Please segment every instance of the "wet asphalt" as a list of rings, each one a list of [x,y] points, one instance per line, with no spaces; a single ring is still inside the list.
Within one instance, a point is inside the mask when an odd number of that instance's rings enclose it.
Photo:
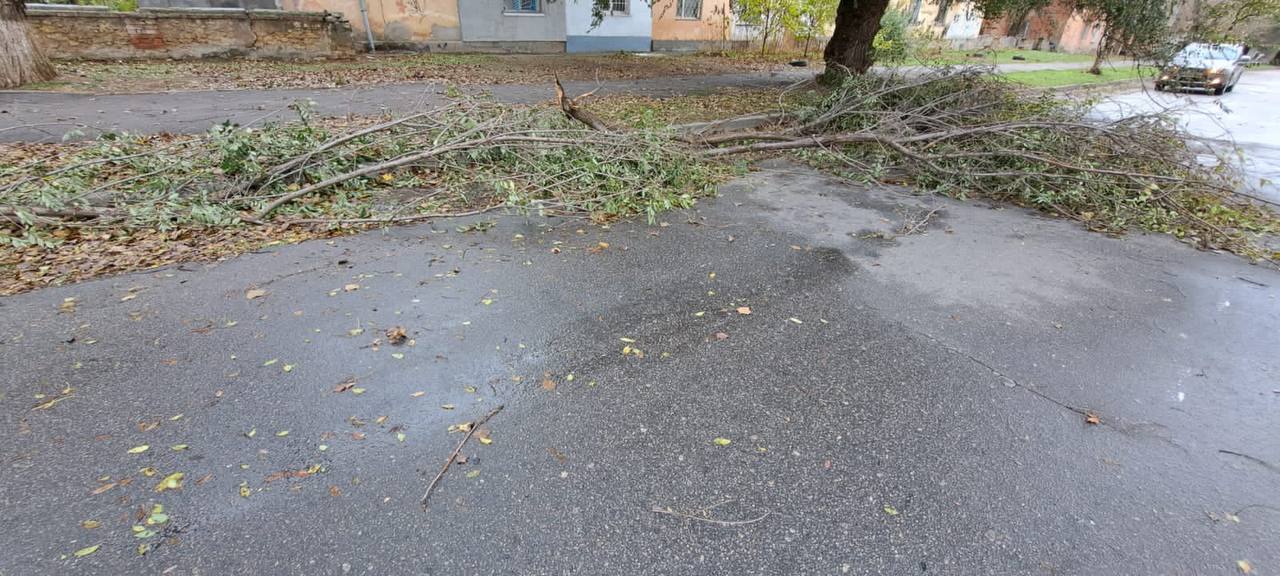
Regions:
[[[774,164],[725,186],[720,196],[658,220],[596,226],[584,221],[493,215],[470,220],[494,224],[485,231],[459,231],[468,222],[446,221],[278,247],[216,263],[184,265],[0,298],[0,499],[4,512],[0,574],[1227,574],[1245,560],[1257,575],[1280,572],[1280,273],[1230,255],[1202,252],[1158,235],[1105,236],[1022,210],[851,186],[792,165]],[[463,436],[447,428],[482,416],[504,406],[464,448],[422,510],[420,497]],[[412,342],[392,346],[383,332],[403,326]],[[162,477],[183,472],[182,488],[157,492]],[[145,519],[159,502],[169,520],[147,528]],[[157,534],[138,539],[134,524]]]

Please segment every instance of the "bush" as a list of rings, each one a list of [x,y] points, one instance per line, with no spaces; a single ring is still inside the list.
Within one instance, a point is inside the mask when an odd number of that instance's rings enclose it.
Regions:
[[[911,53],[912,43],[910,29],[910,19],[907,13],[896,10],[887,10],[882,17],[880,30],[873,39],[874,58],[877,62],[889,64],[899,64],[905,61]]]

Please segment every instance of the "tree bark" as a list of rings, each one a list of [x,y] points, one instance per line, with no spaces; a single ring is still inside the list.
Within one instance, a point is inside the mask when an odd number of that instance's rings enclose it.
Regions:
[[[890,0],[841,0],[838,6],[834,32],[825,49],[824,54],[828,74],[841,73],[864,74],[874,63],[873,41],[880,27],[880,21]]]
[[[1095,75],[1102,75],[1101,67],[1106,54],[1109,43],[1110,30],[1106,28],[1102,37],[1099,42],[1094,61],[1091,67],[1089,68],[1088,73]]]
[[[46,81],[55,77],[55,70],[43,53],[32,39],[29,26],[26,20],[24,0],[0,0],[0,88],[11,88],[34,82]]]

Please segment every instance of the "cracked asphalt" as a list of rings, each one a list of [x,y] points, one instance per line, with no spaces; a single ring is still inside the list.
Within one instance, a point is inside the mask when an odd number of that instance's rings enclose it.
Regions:
[[[1232,574],[1243,559],[1260,575],[1280,572],[1280,273],[1228,255],[1197,251],[1160,235],[1109,237],[1019,209],[854,187],[790,164],[769,164],[694,209],[600,228],[583,221],[493,215],[470,220],[495,224],[484,232],[459,232],[465,222],[445,221],[276,248],[216,263],[184,265],[0,298],[0,456],[2,574]],[[447,428],[476,418],[504,406],[445,475],[424,512],[418,500],[463,435]],[[150,538],[136,538],[132,529],[159,502],[169,517]],[[902,237],[903,224],[937,208],[920,233]],[[413,342],[393,347],[382,333],[403,325]],[[182,489],[155,492],[161,477],[184,472]]]

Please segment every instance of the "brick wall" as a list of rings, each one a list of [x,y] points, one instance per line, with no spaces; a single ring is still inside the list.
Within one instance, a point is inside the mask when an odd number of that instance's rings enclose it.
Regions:
[[[28,19],[36,39],[50,57],[62,59],[182,59],[232,57],[294,59],[345,57],[354,53],[350,24],[336,14],[224,9],[143,9],[136,12],[116,12],[75,7],[51,7],[47,5],[29,5]]]
[[[1073,19],[1074,12],[1068,2],[1059,0],[1045,7],[1029,11],[1023,18],[1012,18],[1005,16],[998,19],[985,19],[981,28],[981,34],[985,36],[1016,38],[1016,47],[1046,50],[1063,50],[1063,34]]]

